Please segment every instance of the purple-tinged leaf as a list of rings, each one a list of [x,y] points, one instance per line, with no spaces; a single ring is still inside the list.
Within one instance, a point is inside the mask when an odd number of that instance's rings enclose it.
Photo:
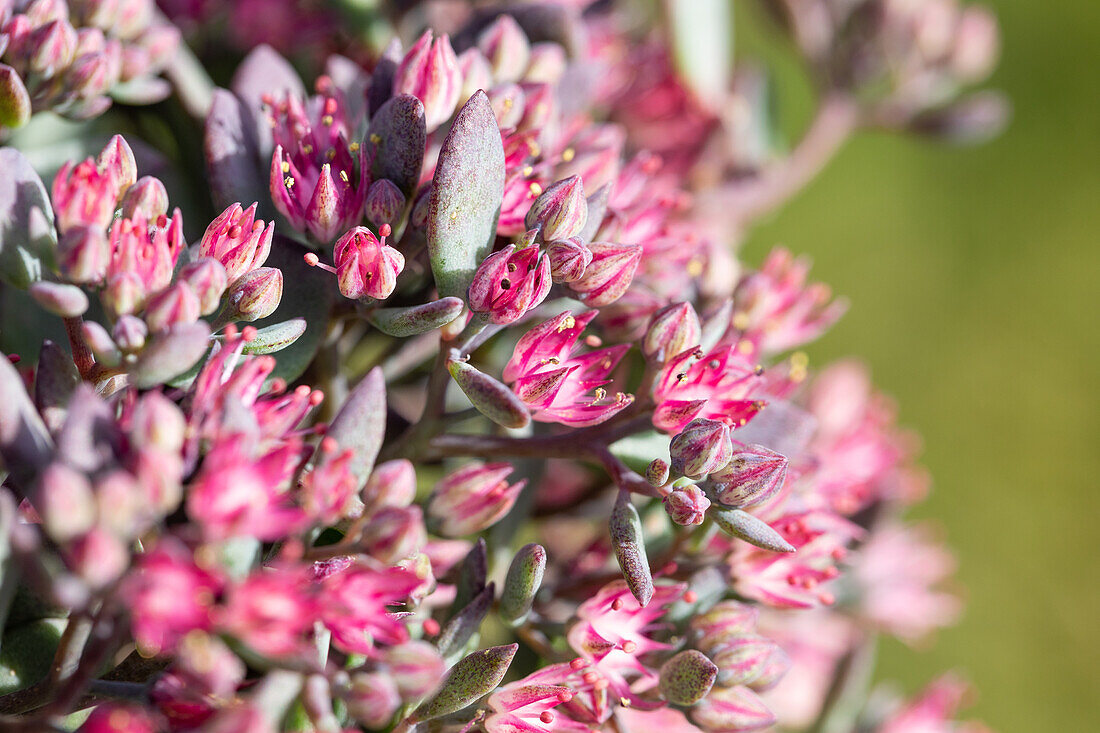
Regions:
[[[34,384],[34,399],[37,410],[51,431],[57,430],[64,421],[66,406],[81,378],[69,353],[53,341],[47,339],[43,343],[39,355]]]
[[[144,348],[137,361],[131,374],[133,382],[139,388],[146,389],[165,383],[188,370],[205,354],[209,344],[210,331],[208,324],[202,321],[177,325],[158,335]]]
[[[374,157],[372,172],[375,179],[390,179],[400,190],[410,200],[418,185],[424,156],[427,135],[424,106],[417,97],[407,94],[401,94],[390,99],[377,111],[371,120],[370,137],[374,147]]]
[[[512,626],[518,626],[526,620],[543,579],[547,557],[545,549],[540,545],[532,543],[523,547],[517,552],[510,565],[505,578],[499,605],[499,614],[502,620]]]
[[[796,550],[779,533],[762,520],[740,509],[729,509],[716,505],[712,505],[710,516],[722,530],[731,535],[763,549],[775,552],[791,553]]]
[[[0,279],[18,288],[25,289],[52,268],[57,244],[53,224],[53,212],[45,186],[27,159],[15,148],[1,148],[0,153],[0,169],[5,173],[0,178]]]
[[[288,347],[297,341],[306,330],[307,325],[304,318],[295,318],[284,322],[275,324],[258,330],[254,338],[243,346],[243,353],[252,354],[269,354],[278,352]]]
[[[297,73],[287,60],[270,46],[263,44],[253,49],[238,67],[231,82],[230,89],[244,104],[244,109],[257,137],[261,159],[268,157],[273,148],[270,126],[262,113],[264,95],[270,95],[277,99],[287,94],[305,99],[306,91]]]
[[[261,165],[259,144],[254,124],[242,101],[225,89],[216,89],[205,124],[204,147],[209,185],[216,208],[223,209],[237,202],[257,202],[259,219],[272,219],[275,212],[268,193],[268,180],[265,174],[266,165]]]
[[[404,55],[403,49],[400,39],[394,38],[387,46],[374,68],[367,93],[367,99],[369,112],[373,117],[392,96],[395,75]]]
[[[370,321],[376,328],[389,335],[397,337],[407,337],[422,334],[451,323],[460,315],[464,307],[464,303],[460,298],[448,297],[428,303],[411,307],[377,309],[370,314]]]
[[[653,580],[646,553],[640,517],[630,498],[630,493],[621,490],[610,517],[609,528],[611,544],[628,587],[635,598],[642,607],[646,606],[652,597],[654,590]]]
[[[450,658],[459,654],[469,641],[480,628],[481,624],[491,607],[495,596],[495,584],[491,582],[464,607],[453,616],[443,628],[436,641],[440,654],[446,658]]]
[[[495,689],[504,677],[518,648],[518,643],[476,651],[465,657],[451,668],[435,694],[419,706],[409,718],[410,722],[426,721],[459,711]]]
[[[38,474],[50,462],[53,448],[49,434],[25,389],[21,376],[7,358],[0,357],[0,457],[9,474],[7,482],[24,492],[29,490]]]
[[[376,367],[369,372],[349,394],[344,404],[331,422],[326,436],[334,439],[341,450],[352,450],[352,457],[349,467],[358,480],[359,487],[363,486],[369,477],[385,436],[387,408],[385,382],[381,368]]]
[[[477,410],[497,424],[507,428],[522,428],[530,422],[530,414],[526,405],[512,390],[494,378],[461,361],[450,361],[448,368],[453,378]]]

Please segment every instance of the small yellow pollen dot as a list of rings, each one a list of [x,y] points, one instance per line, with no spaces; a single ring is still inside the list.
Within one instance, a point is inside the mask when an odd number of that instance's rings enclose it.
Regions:
[[[302,152],[306,155],[312,155],[314,149],[312,145],[308,143],[302,146]]]
[[[703,274],[704,269],[703,267],[703,263],[698,259],[693,258],[687,265],[687,272],[692,277],[697,277]]]
[[[326,151],[325,156],[326,160],[331,161],[335,159],[336,153],[335,149],[330,149]]]
[[[338,173],[340,178],[344,183],[349,183],[349,179],[346,171],[342,170]]]
[[[287,176],[284,180],[284,184],[287,189],[291,189],[294,185],[295,181],[293,177]]]
[[[564,331],[575,327],[576,321],[574,317],[571,315],[565,319],[559,327],[558,330],[559,333]]]
[[[741,340],[737,345],[737,349],[740,353],[748,355],[754,351],[754,346],[751,341],[747,340]]]
[[[357,142],[351,142],[348,147],[350,152],[354,153],[358,152],[360,148],[360,144]]]
[[[735,328],[741,330],[745,330],[750,324],[750,322],[748,314],[744,312],[738,312],[733,317],[732,322]]]
[[[541,148],[539,144],[535,142],[531,142],[529,146],[529,151],[532,156],[537,157],[541,155]]]
[[[281,170],[285,173],[289,172],[290,168],[290,166],[289,162],[284,161],[281,165]]]
[[[534,170],[532,166],[528,165],[522,169],[522,173],[523,177],[528,177],[533,174]]]
[[[562,153],[561,157],[564,162],[570,162],[574,159],[575,155],[575,150],[571,147],[565,149]]]
[[[370,142],[374,144],[379,144],[382,140],[381,136],[376,133],[371,133],[369,137]]]
[[[322,117],[322,123],[326,126],[331,126],[334,120],[332,115],[326,115]]]
[[[532,195],[537,196],[542,193],[542,189],[541,185],[536,182],[532,182],[529,188]]]

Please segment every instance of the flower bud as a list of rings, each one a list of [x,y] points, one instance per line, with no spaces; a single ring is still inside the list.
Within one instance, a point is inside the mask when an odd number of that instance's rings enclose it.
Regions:
[[[577,175],[557,181],[545,189],[532,204],[525,218],[525,224],[528,229],[540,228],[544,241],[564,240],[577,235],[583,230],[587,219],[587,204],[581,179]]]
[[[705,517],[705,513],[711,502],[696,485],[690,485],[683,488],[676,488],[664,497],[663,501],[670,518],[676,523],[683,526],[688,526],[701,524]]]
[[[123,352],[130,353],[137,352],[144,348],[148,334],[148,327],[144,321],[134,316],[124,315],[118,318],[112,331],[113,340]]]
[[[405,207],[406,199],[403,193],[392,181],[383,178],[373,182],[367,192],[365,207],[365,214],[368,219],[377,226],[384,224],[393,224],[398,218]]]
[[[427,540],[422,512],[419,506],[387,507],[377,512],[363,530],[361,541],[363,546],[371,556],[387,564],[393,564],[411,555],[424,546]]]
[[[1000,42],[996,18],[988,8],[975,5],[969,5],[961,10],[955,30],[955,39],[950,61],[953,72],[963,83],[974,83],[982,80],[992,71],[998,56]]]
[[[601,307],[612,303],[625,293],[631,282],[641,258],[642,251],[640,245],[625,245],[602,242],[593,242],[588,245],[592,253],[592,260],[586,269],[583,277],[570,285],[573,290],[580,294],[580,299],[591,307]]]
[[[11,67],[5,64],[0,64],[0,127],[15,129],[29,122],[33,109],[29,94],[19,74]]]
[[[74,285],[44,281],[39,281],[30,286],[29,293],[38,305],[49,312],[64,318],[76,317],[87,311],[89,304],[87,295],[78,287]]]
[[[125,571],[129,563],[130,555],[125,543],[120,539],[104,529],[96,527],[72,543],[66,554],[68,563],[72,570],[94,589],[101,589],[117,580]]]
[[[540,84],[525,83],[521,86],[525,99],[523,119],[517,124],[517,129],[523,132],[533,132],[539,135],[540,140],[548,139],[555,132],[558,118],[558,104],[556,87],[549,84]]]
[[[777,645],[772,641],[756,634],[746,634],[727,640],[714,651],[714,661],[719,666],[718,683],[723,686],[747,684],[754,681],[760,676]]]
[[[121,356],[118,348],[105,328],[97,322],[91,321],[85,321],[81,327],[81,333],[84,340],[95,357],[97,361],[107,367],[112,368],[120,364]]]
[[[424,229],[427,225],[428,218],[430,214],[431,185],[427,184],[417,196],[410,215],[409,225],[415,229]]]
[[[434,695],[419,706],[407,720],[414,723],[429,720],[454,713],[487,694],[498,686],[506,673],[518,648],[518,643],[475,651],[461,660],[452,667]]]
[[[389,674],[378,672],[371,673],[359,673],[352,675],[348,691],[343,697],[349,715],[368,728],[373,729],[385,728],[389,724],[401,703],[401,699],[397,686]]]
[[[373,512],[388,507],[405,507],[410,505],[416,497],[416,476],[413,464],[408,459],[396,459],[379,464],[375,467],[361,492],[361,497],[367,512]]]
[[[654,314],[642,344],[642,349],[646,356],[657,363],[662,363],[688,349],[699,345],[701,337],[701,326],[699,318],[691,304],[686,301],[666,306]]]
[[[136,404],[131,419],[130,438],[134,446],[140,449],[152,449],[170,453],[179,453],[183,446],[186,429],[186,421],[180,408],[174,403],[158,392],[150,392],[143,395]]]
[[[137,179],[137,165],[132,149],[121,135],[114,135],[95,160],[97,166],[109,175],[113,190],[116,192],[116,200],[122,196]]]
[[[669,463],[660,458],[655,458],[647,467],[645,475],[647,482],[654,487],[659,487],[663,486],[668,482],[670,474]]]
[[[474,47],[468,49],[458,56],[458,63],[462,79],[461,92],[457,103],[459,107],[465,104],[474,93],[480,90],[489,90],[493,83],[492,72],[488,61],[478,48]]]
[[[772,651],[757,677],[747,684],[754,690],[762,692],[772,688],[784,677],[791,667],[792,663],[788,655],[777,645],[773,645]]]
[[[51,199],[53,203],[59,231],[65,233],[71,228],[82,226],[104,229],[111,223],[119,199],[136,179],[136,163],[129,147],[121,136],[116,135],[95,160],[89,158],[75,165],[71,162],[66,163],[58,172],[53,182]]]
[[[670,449],[673,471],[678,474],[694,478],[701,477],[726,465],[734,452],[728,426],[721,422],[703,418],[698,418],[693,420],[671,440]]]
[[[510,564],[503,586],[498,609],[501,619],[512,626],[519,626],[526,620],[541,584],[546,564],[546,550],[539,544],[528,544],[518,551]]]
[[[428,511],[429,523],[434,532],[449,537],[459,537],[479,532],[494,524],[510,510],[522,489],[526,484],[526,479],[509,486],[505,478],[514,470],[509,463],[484,464],[480,462],[473,462],[447,476],[436,485],[428,501]]]
[[[488,60],[494,77],[497,82],[514,82],[519,80],[527,68],[530,59],[531,49],[527,37],[512,16],[501,14],[491,25],[481,32],[478,39],[478,46]]]
[[[58,250],[58,266],[63,276],[71,282],[85,284],[99,283],[105,277],[109,256],[109,247],[106,235],[101,227],[77,226],[66,231],[59,241]]]
[[[154,733],[158,730],[158,726],[149,712],[134,704],[113,702],[105,702],[95,706],[91,713],[79,729],[83,733]]]
[[[663,697],[673,704],[691,706],[708,694],[719,674],[719,668],[701,652],[690,649],[678,653],[666,662],[660,669],[659,688]]]
[[[514,83],[506,83],[493,86],[488,92],[488,97],[498,126],[502,129],[515,128],[523,118],[526,107],[526,97],[520,86]]]
[[[438,128],[451,117],[455,110],[462,90],[463,81],[457,58],[447,35],[443,35],[433,41],[433,33],[429,28],[417,41],[404,56],[395,73],[393,95],[410,94],[419,98],[424,106],[427,129],[429,133]]]
[[[380,300],[388,297],[395,289],[397,276],[402,272],[405,263],[404,255],[384,242],[389,230],[389,224],[383,224],[381,241],[366,228],[361,226],[351,229],[338,240],[334,249],[334,257],[340,292],[347,298],[356,299],[368,297]]]
[[[774,496],[784,486],[789,462],[785,456],[759,445],[748,445],[734,452],[728,464],[708,477],[714,483],[719,501],[726,505],[744,508],[762,504]]]
[[[402,697],[406,700],[419,700],[437,687],[446,669],[444,661],[434,646],[427,642],[414,640],[395,646],[386,647],[381,653],[391,679],[395,682]]]
[[[255,218],[257,204],[253,203],[247,210],[238,203],[234,203],[213,220],[207,228],[199,245],[199,254],[204,257],[212,257],[223,265],[230,284],[264,264],[268,257],[274,232],[274,222],[267,223]]]
[[[504,325],[512,323],[544,300],[552,285],[549,259],[544,255],[540,255],[537,247],[531,246],[517,251],[515,245],[510,244],[501,250],[490,254],[479,266],[468,289],[468,305],[473,312],[485,314],[492,323]]]
[[[110,275],[107,281],[105,289],[101,294],[101,300],[109,311],[119,316],[131,314],[140,309],[147,296],[146,288],[139,275],[135,272],[124,271]]]
[[[275,311],[281,301],[283,286],[283,273],[275,268],[261,267],[242,276],[230,287],[226,298],[225,317],[232,321],[253,321],[266,317]]]
[[[144,312],[144,319],[151,332],[163,331],[177,324],[192,323],[199,319],[201,308],[199,298],[187,283],[180,281],[169,286],[149,299]]]
[[[547,42],[531,44],[529,62],[523,77],[524,82],[541,83],[555,85],[561,80],[567,65],[566,51],[559,43]]]
[[[720,602],[707,611],[692,618],[691,627],[699,636],[697,646],[706,651],[710,652],[727,641],[753,631],[756,627],[759,612],[756,607],[730,600]]]
[[[90,531],[96,523],[96,502],[90,483],[84,475],[63,463],[55,462],[45,469],[41,476],[35,504],[47,534],[54,540],[60,543],[68,542]]]
[[[228,284],[228,277],[225,269],[220,262],[212,257],[203,257],[184,266],[179,273],[179,281],[187,284],[194,292],[198,298],[202,315],[210,315],[216,311]]]
[[[65,19],[57,19],[38,27],[31,32],[28,46],[26,50],[29,54],[27,58],[29,70],[47,79],[54,77],[71,64],[76,50],[77,38],[75,29]]]
[[[150,176],[144,176],[133,184],[126,192],[122,199],[121,208],[123,218],[133,218],[139,213],[149,220],[154,220],[167,213],[169,204],[167,191],[163,183],[157,178]]]
[[[692,720],[706,730],[739,731],[755,731],[770,727],[776,720],[775,716],[753,692],[742,686],[717,687],[703,700],[698,703],[691,711]]]

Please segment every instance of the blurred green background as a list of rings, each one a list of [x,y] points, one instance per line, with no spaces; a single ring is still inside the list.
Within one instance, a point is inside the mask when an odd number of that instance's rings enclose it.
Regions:
[[[1007,132],[988,146],[961,149],[895,136],[862,133],[810,187],[749,237],[744,257],[755,264],[776,243],[815,257],[814,275],[851,299],[852,307],[840,324],[809,351],[814,364],[852,353],[868,360],[879,386],[899,399],[903,423],[921,432],[925,442],[923,462],[934,475],[933,495],[915,514],[937,520],[957,552],[969,607],[959,627],[940,633],[931,648],[917,653],[895,643],[883,647],[880,675],[916,689],[942,669],[960,669],[978,688],[977,704],[968,712],[1002,733],[1094,729],[1100,722],[1100,622],[1100,572],[1095,519],[1100,513],[1100,329],[1097,325],[1100,266],[1100,108],[1100,4],[1092,0],[1052,2],[994,1],[1004,33],[1002,63],[991,84],[1009,93],[1016,113]]]

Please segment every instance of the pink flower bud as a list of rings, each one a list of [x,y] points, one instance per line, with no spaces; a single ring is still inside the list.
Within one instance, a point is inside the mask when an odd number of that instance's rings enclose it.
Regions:
[[[587,202],[582,181],[577,175],[553,183],[541,193],[531,206],[525,218],[525,224],[528,229],[540,228],[544,241],[564,240],[577,235],[583,230],[587,219]]]
[[[427,538],[422,511],[419,506],[385,507],[373,515],[361,534],[361,544],[371,556],[387,564],[394,564],[420,550],[427,543]]]
[[[93,321],[86,321],[82,324],[81,331],[83,339],[99,363],[112,368],[118,365],[121,359],[121,355],[117,346],[110,335],[102,325]]]
[[[623,245],[600,242],[594,242],[588,245],[593,257],[582,278],[571,284],[571,289],[580,294],[580,298],[587,306],[600,307],[612,303],[625,293],[631,282],[641,257],[642,252],[640,245]]]
[[[711,503],[699,488],[693,484],[682,488],[676,488],[664,497],[664,505],[671,519],[679,525],[687,526],[701,524],[705,518],[705,512]]]
[[[458,101],[459,108],[465,104],[473,94],[479,90],[489,90],[493,83],[492,71],[488,61],[478,48],[474,47],[468,49],[458,56],[458,63],[462,79],[462,86]]]
[[[502,14],[489,26],[478,37],[478,46],[489,62],[495,79],[499,82],[514,82],[519,80],[527,68],[530,59],[531,49],[527,36],[511,16]]]
[[[446,669],[446,664],[433,644],[415,640],[383,650],[383,659],[388,670],[403,698],[410,701],[421,699],[436,688],[441,680]]]
[[[155,733],[160,729],[153,718],[147,711],[136,705],[125,703],[108,702],[97,705],[87,719],[79,729],[79,733]]]
[[[647,467],[645,475],[647,482],[654,487],[661,487],[667,483],[670,475],[670,467],[668,463],[662,459],[656,457]]]
[[[443,536],[458,537],[479,532],[494,524],[510,510],[526,481],[524,480],[510,486],[505,479],[513,471],[513,467],[506,463],[485,464],[474,462],[452,473],[436,484],[428,503],[429,523]]]
[[[417,196],[410,215],[409,221],[409,225],[415,229],[424,229],[427,225],[428,218],[430,213],[431,183],[425,185]]]
[[[216,311],[228,284],[228,277],[225,269],[220,262],[212,257],[203,257],[184,266],[179,273],[179,280],[188,284],[199,298],[200,310],[203,315],[209,315]]]
[[[97,157],[96,163],[100,170],[107,171],[120,198],[132,184],[137,181],[137,167],[134,155],[130,147],[121,135],[114,135]]]
[[[791,658],[777,645],[773,645],[772,651],[758,676],[748,684],[753,690],[762,692],[770,689],[780,682],[792,666]]]
[[[48,79],[58,75],[72,63],[77,43],[76,30],[65,19],[57,19],[38,27],[31,32],[24,52],[28,54],[27,61],[29,71]]]
[[[380,230],[382,236],[381,241],[365,227],[359,226],[349,231],[338,240],[334,249],[334,257],[340,292],[347,298],[356,299],[368,297],[380,300],[388,297],[396,286],[396,279],[405,266],[404,255],[384,242],[389,232],[389,224],[384,224]]]
[[[124,541],[103,528],[95,527],[71,544],[66,553],[66,560],[72,570],[94,589],[102,589],[120,578],[127,568],[130,558],[130,553]]]
[[[130,439],[134,446],[140,449],[151,449],[171,453],[178,453],[183,447],[186,429],[186,421],[180,408],[174,403],[158,392],[147,392],[139,399],[131,416]]]
[[[201,306],[198,296],[187,283],[181,281],[169,286],[149,299],[145,309],[144,318],[151,332],[165,331],[173,325],[192,323],[200,317]]]
[[[113,340],[123,352],[132,353],[139,351],[144,347],[148,334],[148,328],[145,322],[139,318],[129,315],[123,315],[118,318],[112,331]]]
[[[413,464],[408,459],[396,459],[379,464],[374,468],[361,493],[361,497],[368,511],[375,511],[387,507],[402,507],[409,506],[415,498],[416,488],[416,476]]]
[[[555,131],[559,114],[558,105],[557,88],[553,85],[542,83],[525,83],[521,87],[525,96],[524,115],[517,127],[521,131],[538,133],[540,141],[548,139]]]
[[[167,213],[169,204],[168,195],[164,184],[157,178],[150,176],[144,176],[133,184],[126,192],[122,199],[121,210],[123,218],[133,218],[139,213],[148,220],[154,220]]]
[[[547,245],[546,254],[549,259],[552,279],[556,283],[567,283],[574,282],[582,277],[592,259],[592,253],[584,243],[576,237],[564,240],[551,242]]]
[[[374,225],[392,224],[398,219],[405,206],[406,198],[397,185],[388,179],[380,179],[373,182],[368,190],[365,205],[365,215]]]
[[[692,618],[691,627],[699,637],[697,645],[706,652],[714,651],[721,644],[727,641],[753,631],[756,627],[759,612],[756,607],[731,600],[720,602],[707,611]]]
[[[955,31],[955,39],[950,61],[952,69],[957,77],[965,83],[972,83],[980,81],[989,75],[996,63],[999,52],[1000,41],[996,18],[988,8],[975,5],[970,5],[961,10]]]
[[[223,265],[230,285],[242,276],[263,265],[269,254],[274,231],[274,221],[267,224],[255,218],[257,204],[253,203],[247,210],[235,202],[209,224],[199,245],[199,254],[204,257],[212,257]]]
[[[514,83],[506,83],[493,86],[488,93],[488,98],[498,125],[502,129],[515,128],[523,118],[526,107],[526,97],[520,86]]]
[[[714,651],[713,658],[719,668],[718,683],[724,686],[746,684],[754,681],[762,674],[768,661],[777,647],[775,642],[756,634],[745,634],[727,640]]]
[[[428,133],[438,128],[451,117],[455,110],[462,90],[463,81],[457,58],[447,35],[434,39],[432,31],[428,29],[417,41],[404,56],[395,73],[393,91],[395,95],[410,94],[419,98],[424,106]]]
[[[52,200],[59,230],[63,233],[74,227],[83,226],[104,229],[111,223],[119,198],[133,182],[136,175],[136,165],[132,152],[121,136],[115,136],[97,159],[89,158],[75,165],[68,161],[55,176],[52,189]]]
[[[372,729],[381,729],[388,725],[402,702],[396,683],[388,673],[374,672],[372,673],[359,673],[352,675],[348,690],[343,699],[347,706],[348,714],[366,727]]]
[[[233,321],[254,321],[266,317],[275,311],[281,301],[283,286],[283,273],[276,268],[260,267],[242,276],[229,288],[226,298],[226,316]]]
[[[20,127],[28,122],[33,112],[32,103],[29,93],[20,76],[13,68],[5,64],[0,64],[0,126],[13,129]]]
[[[546,297],[552,285],[549,259],[544,255],[540,256],[538,248],[533,246],[516,251],[515,245],[509,244],[503,249],[488,256],[477,269],[468,291],[468,304],[473,312],[485,314],[493,323],[508,324],[518,320],[524,313],[540,304]]]
[[[690,303],[682,302],[666,306],[654,314],[642,344],[642,349],[646,356],[659,364],[672,357],[680,354],[686,350],[698,346],[701,338],[701,326],[698,316]]]
[[[76,317],[82,315],[89,307],[88,297],[78,286],[48,281],[40,281],[32,284],[29,289],[29,293],[36,303],[49,312],[64,318]]]
[[[559,82],[566,69],[567,61],[565,49],[559,43],[547,42],[531,44],[529,63],[523,77],[524,82],[541,83],[555,85]]]
[[[702,418],[698,418],[693,420],[671,440],[670,449],[673,472],[693,478],[703,476],[726,465],[732,456],[733,448],[728,426],[719,421]]]
[[[110,258],[107,270],[107,285],[104,301],[116,314],[128,314],[140,310],[149,294],[159,291],[169,285],[179,255],[185,244],[182,228],[182,218],[177,208],[170,220],[163,216],[150,220],[139,212],[131,219],[124,218],[116,220],[110,230]]]
[[[64,543],[79,537],[92,529],[96,521],[96,504],[91,485],[83,474],[60,462],[55,462],[43,471],[39,484],[36,501],[36,508],[48,535],[57,542]]]
[[[785,481],[788,467],[788,458],[776,452],[758,445],[748,445],[735,451],[727,465],[712,473],[709,478],[715,485],[719,501],[724,504],[744,508],[759,505],[773,497],[782,487]]]

